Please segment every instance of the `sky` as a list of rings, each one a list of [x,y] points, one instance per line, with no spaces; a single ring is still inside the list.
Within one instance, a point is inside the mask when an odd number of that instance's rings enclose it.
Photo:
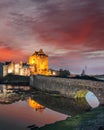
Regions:
[[[28,62],[29,56],[40,49],[43,49],[45,53],[49,55],[49,68],[58,69],[62,68],[65,69],[69,69],[73,73],[81,73],[83,69],[87,66],[86,74],[104,74],[104,0],[0,0],[0,61],[2,62],[11,60],[17,62],[21,61]]]

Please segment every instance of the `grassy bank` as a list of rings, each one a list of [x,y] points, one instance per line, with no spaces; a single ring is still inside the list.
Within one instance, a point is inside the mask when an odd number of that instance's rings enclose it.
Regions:
[[[64,121],[57,122],[53,124],[44,126],[44,127],[39,128],[39,130],[104,130],[104,107],[99,107],[101,108],[96,108],[96,109],[86,113],[80,115],[74,116],[76,117],[69,118]]]

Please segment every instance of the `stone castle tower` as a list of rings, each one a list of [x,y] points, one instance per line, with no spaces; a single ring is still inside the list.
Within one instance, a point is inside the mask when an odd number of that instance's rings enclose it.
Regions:
[[[49,69],[48,68],[48,55],[45,54],[41,48],[39,51],[35,51],[33,55],[29,57],[31,58],[29,58],[30,72],[32,74],[36,74],[49,75],[50,73]]]

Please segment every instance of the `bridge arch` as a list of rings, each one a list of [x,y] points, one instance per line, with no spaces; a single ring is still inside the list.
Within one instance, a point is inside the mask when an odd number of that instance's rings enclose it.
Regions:
[[[42,91],[45,92],[55,93],[60,94],[63,96],[67,97],[74,98],[75,95],[77,91],[79,91],[83,89],[83,90],[87,90],[93,92],[97,97],[100,102],[100,104],[104,104],[104,82],[102,81],[94,81],[90,80],[74,79],[70,79],[58,78],[54,77],[40,76],[35,76],[33,74],[31,78],[30,76],[30,86],[34,88]]]

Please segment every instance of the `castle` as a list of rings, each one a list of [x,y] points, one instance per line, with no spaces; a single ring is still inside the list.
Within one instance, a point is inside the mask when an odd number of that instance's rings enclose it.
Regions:
[[[3,67],[3,76],[5,76],[9,74],[19,75],[28,76],[30,75],[30,71],[29,66],[27,63],[21,63],[23,62],[17,63],[16,63],[9,61],[11,62],[6,62],[4,63],[2,69]]]
[[[48,68],[48,55],[45,54],[41,48],[39,51],[35,51],[33,55],[32,56],[31,55],[29,59],[30,73],[36,75],[37,74],[46,75],[50,75],[50,72]]]
[[[51,72],[48,67],[48,55],[45,54],[41,48],[39,51],[35,51],[34,54],[29,57],[29,59],[28,63],[24,63],[20,62],[21,63],[7,62],[3,63],[1,68],[2,68],[3,72],[3,76],[7,76],[6,75],[11,73],[16,75],[20,75],[29,76],[30,74],[37,75],[37,74],[44,75],[51,75]]]

